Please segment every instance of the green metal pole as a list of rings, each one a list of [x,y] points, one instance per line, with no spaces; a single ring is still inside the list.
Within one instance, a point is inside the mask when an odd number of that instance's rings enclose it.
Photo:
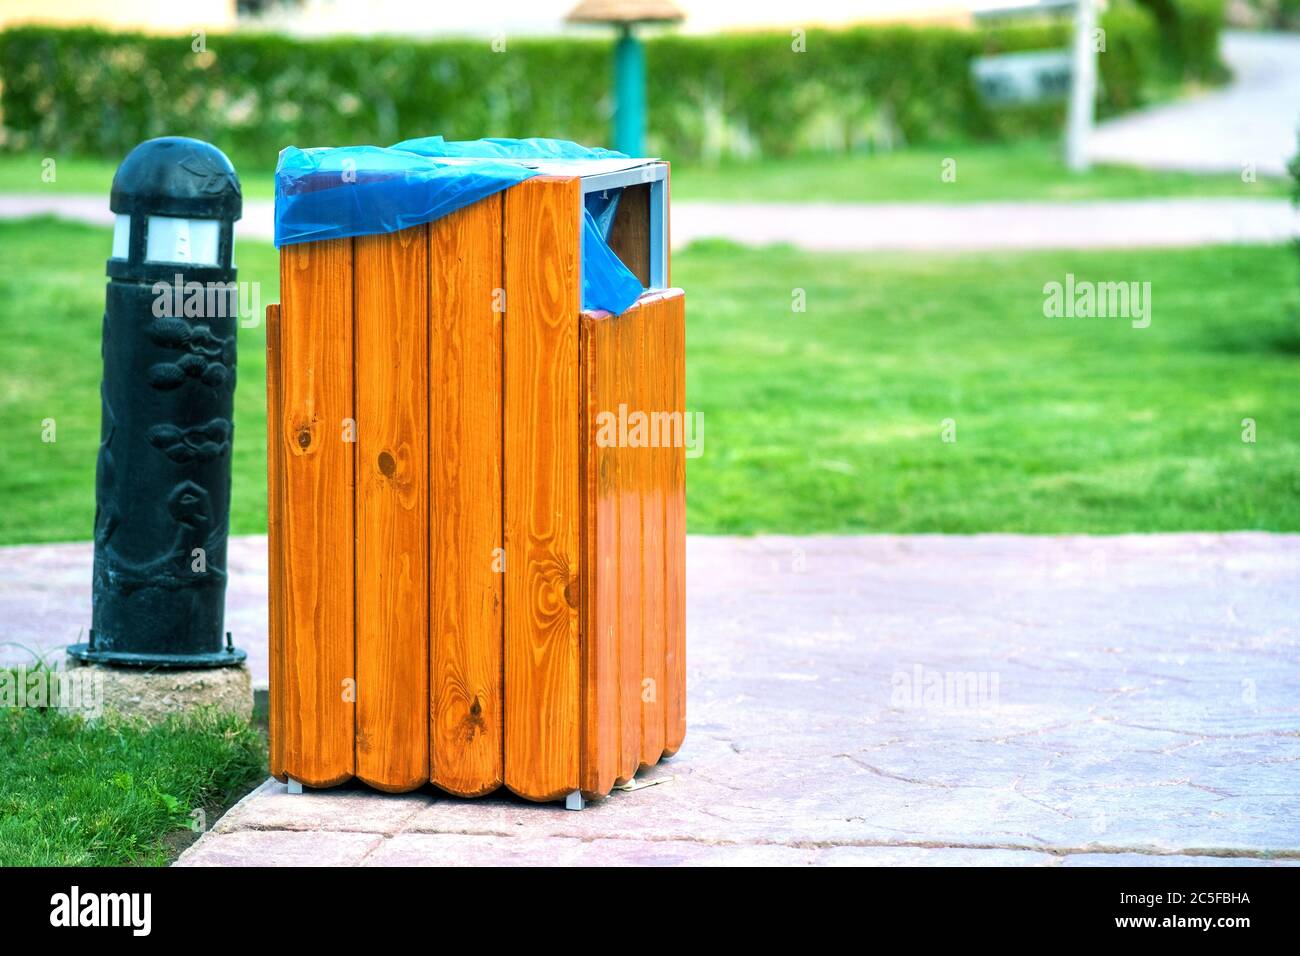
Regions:
[[[646,124],[645,59],[643,46],[634,34],[631,25],[624,25],[615,48],[615,100],[614,131],[615,149],[633,157],[644,156],[644,135]]]

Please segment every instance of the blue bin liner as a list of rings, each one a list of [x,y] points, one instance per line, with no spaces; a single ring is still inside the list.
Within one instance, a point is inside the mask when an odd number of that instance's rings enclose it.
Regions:
[[[552,139],[489,139],[449,142],[437,136],[403,141],[391,147],[286,148],[280,153],[275,180],[275,245],[386,233],[437,220],[456,210],[508,188],[540,173],[514,160],[622,159],[623,153]],[[639,281],[609,248],[604,233],[585,206],[581,254],[583,309],[603,309],[618,315],[627,310],[644,290]]]
[[[584,198],[584,202],[587,212],[593,217],[602,237],[607,239],[614,220],[622,193],[622,188],[618,188],[588,193]]]

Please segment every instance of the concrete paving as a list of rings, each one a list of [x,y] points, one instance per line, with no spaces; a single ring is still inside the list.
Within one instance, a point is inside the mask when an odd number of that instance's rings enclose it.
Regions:
[[[1172,103],[1130,113],[1099,124],[1089,144],[1089,156],[1095,161],[1170,170],[1242,173],[1244,163],[1253,164],[1257,175],[1284,176],[1287,162],[1296,155],[1300,128],[1300,34],[1225,32],[1220,50],[1234,77],[1228,86]]]
[[[405,796],[380,795],[358,786],[296,796],[268,780],[182,856],[181,865],[310,863],[558,863],[1131,865],[1296,863],[1300,855],[1300,536],[1241,533],[1103,537],[943,536],[688,538],[689,733],[680,754],[579,814],[502,795],[466,802],[429,789]],[[90,544],[0,547],[0,659],[16,663],[75,640],[89,622]],[[248,535],[231,539],[229,618],[238,643],[247,649],[256,682],[266,685],[266,538]]]
[[[90,542],[0,547],[0,664],[15,666],[43,661],[48,664],[63,666],[65,646],[85,641],[91,620],[91,591],[93,547]],[[229,541],[227,568],[229,574],[225,626],[232,634],[236,646],[247,651],[254,689],[267,688],[267,559],[266,536],[233,536]]]
[[[939,536],[692,538],[688,540],[689,733],[680,754],[580,813],[500,795],[469,802],[427,790],[397,797],[355,786],[294,796],[271,780],[246,798],[182,856],[181,865],[324,863],[373,865],[486,863],[1167,865],[1295,863],[1300,857],[1300,536],[1243,533],[1103,537]],[[44,631],[74,636],[89,612],[69,599],[89,591],[88,545],[0,549],[0,621],[30,642]],[[230,604],[256,674],[265,675],[265,647],[250,630],[265,617],[264,538],[237,538],[232,549]]]
[[[1178,247],[1203,245],[1281,243],[1300,235],[1300,212],[1282,198],[1176,198],[1168,199],[1059,202],[917,203],[771,203],[677,202],[673,204],[672,239],[675,249],[701,239],[718,238],[753,246],[783,243],[815,251],[948,251]],[[47,215],[106,226],[113,222],[106,198],[75,195],[0,195],[0,219]],[[248,200],[236,229],[239,238],[269,241],[273,236],[273,206],[269,200]]]

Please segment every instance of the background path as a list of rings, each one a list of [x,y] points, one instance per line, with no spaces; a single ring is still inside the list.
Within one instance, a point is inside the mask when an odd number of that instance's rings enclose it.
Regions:
[[[1300,214],[1287,199],[1174,198],[1166,199],[1057,202],[921,203],[771,203],[679,202],[673,204],[671,233],[675,249],[704,238],[720,238],[748,245],[787,243],[803,249],[826,251],[954,251],[1012,249],[1081,249],[1190,246],[1225,243],[1279,243],[1300,235]],[[61,195],[0,195],[0,219],[47,215],[107,226],[114,222],[105,196]],[[268,241],[273,238],[273,206],[269,200],[247,200],[237,236]]]
[[[1181,101],[1131,113],[1099,124],[1088,148],[1093,161],[1169,170],[1241,173],[1243,162],[1253,162],[1259,175],[1284,176],[1288,160],[1296,154],[1300,120],[1300,34],[1229,32],[1223,33],[1221,51],[1234,76],[1229,86]]]
[[[699,239],[717,237],[749,245],[788,243],[803,249],[823,251],[942,251],[1134,248],[1284,242],[1300,233],[1300,214],[1284,199],[1215,199],[1211,198],[1048,202],[848,204],[814,203],[680,203],[673,206],[672,234],[674,247]]]

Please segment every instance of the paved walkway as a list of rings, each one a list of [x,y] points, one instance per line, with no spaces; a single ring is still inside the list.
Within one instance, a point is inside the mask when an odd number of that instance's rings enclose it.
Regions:
[[[91,585],[93,550],[90,541],[60,544],[0,547],[0,663],[15,666],[41,660],[53,665],[62,662],[66,645],[85,641],[91,618]],[[226,629],[232,632],[236,646],[247,650],[255,688],[267,688],[267,549],[265,536],[236,536],[229,540]]]
[[[1235,76],[1229,86],[1199,96],[1129,114],[1100,124],[1090,143],[1089,154],[1096,161],[1140,166],[1156,169],[1240,173],[1244,162],[1254,163],[1258,175],[1284,176],[1288,160],[1296,154],[1300,127],[1300,35],[1227,32],[1222,39],[1222,54]]]
[[[1300,235],[1300,215],[1286,199],[1169,199],[1067,202],[917,203],[760,203],[680,202],[673,205],[672,238],[675,249],[703,238],[722,238],[749,245],[787,243],[814,251],[956,251],[1010,249],[1082,249],[1189,246],[1222,243],[1279,243]],[[105,197],[73,195],[0,195],[0,219],[47,214],[100,225],[113,224]],[[248,200],[236,232],[240,237],[265,240],[273,238],[273,206],[269,200]]]
[[[291,797],[272,780],[248,797],[182,857],[183,865],[242,863],[637,863],[1250,864],[1300,860],[1300,536],[1243,533],[1103,537],[931,536],[700,538],[688,539],[689,733],[680,754],[581,814],[501,796],[466,802],[428,790],[396,798],[355,787]],[[73,639],[89,620],[89,545],[0,548],[0,634],[47,647]],[[234,539],[230,591],[232,630],[265,677],[265,538]]]

